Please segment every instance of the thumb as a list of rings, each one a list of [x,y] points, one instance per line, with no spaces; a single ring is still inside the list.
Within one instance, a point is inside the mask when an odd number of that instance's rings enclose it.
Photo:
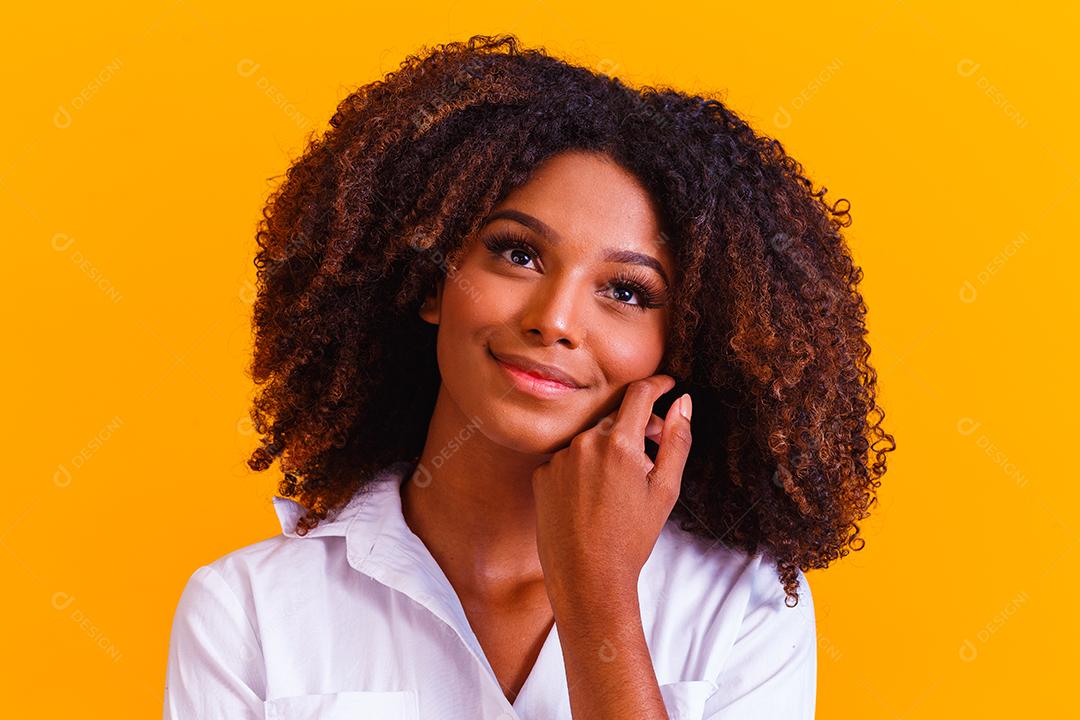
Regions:
[[[669,487],[676,495],[681,485],[682,476],[692,443],[690,416],[692,411],[692,402],[689,394],[684,394],[670,406],[666,415],[655,463],[649,474],[650,487]]]

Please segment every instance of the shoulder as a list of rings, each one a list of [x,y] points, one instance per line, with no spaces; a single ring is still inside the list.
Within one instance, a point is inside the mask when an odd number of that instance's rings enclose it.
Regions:
[[[196,612],[202,607],[239,606],[257,631],[267,621],[271,623],[300,612],[315,598],[341,590],[342,584],[356,583],[356,573],[350,573],[346,537],[368,493],[358,493],[347,505],[301,536],[295,530],[298,518],[304,513],[304,508],[294,500],[277,496],[272,496],[272,508],[279,522],[281,533],[230,551],[197,567],[190,575],[184,590],[180,612]]]
[[[251,600],[252,574],[261,571],[272,570],[270,566],[282,564],[276,559],[282,554],[284,537],[278,536],[244,546],[195,567],[189,574],[178,601],[177,616],[205,615],[210,610],[249,617],[251,613]]]
[[[715,600],[742,600],[748,605],[784,603],[786,595],[780,582],[775,560],[767,550],[753,554],[725,545],[720,538],[707,538],[681,529],[675,521],[668,521],[662,530],[649,563],[649,572],[664,585],[676,584],[715,596]],[[800,606],[805,596],[812,603],[809,584],[801,569],[798,573]]]
[[[351,503],[333,517],[326,519],[302,536],[296,533],[295,526],[304,509],[296,501],[274,495],[272,499],[272,507],[281,528],[281,533],[235,549],[205,563],[197,572],[212,573],[222,578],[240,594],[251,594],[264,586],[279,582],[297,583],[311,580],[319,574],[325,574],[331,564],[343,564],[345,556],[344,546],[346,530],[356,510],[356,503]]]
[[[282,535],[277,535],[232,550],[206,563],[203,567],[233,582],[239,581],[242,577],[260,574],[275,573],[283,568],[299,553],[310,550],[319,543],[302,543]]]
[[[802,653],[812,651],[806,644],[816,643],[813,601],[808,581],[800,570],[797,606],[789,607],[774,559],[766,551],[753,554],[724,545],[718,538],[707,538],[682,530],[675,521],[669,521],[661,533],[643,576],[643,593],[648,593],[655,616],[653,631],[657,638],[685,653],[679,673],[686,678],[711,679],[718,677],[736,649],[741,651],[752,646],[757,652]]]
[[[344,538],[331,536],[294,538],[283,535],[277,535],[232,550],[195,567],[189,576],[182,592],[177,612],[185,614],[228,611],[237,620],[242,614],[257,632],[261,615],[268,611],[277,611],[282,603],[288,604],[295,591],[317,592],[325,583],[329,569],[345,563]]]

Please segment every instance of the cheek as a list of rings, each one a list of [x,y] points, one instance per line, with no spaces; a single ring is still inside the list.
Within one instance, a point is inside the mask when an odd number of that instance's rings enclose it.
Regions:
[[[486,281],[483,273],[460,271],[447,278],[443,293],[438,332],[437,351],[440,370],[444,377],[460,375],[468,376],[476,371],[476,363],[480,360],[492,335],[506,335],[505,323],[513,316],[513,310],[508,304],[513,298],[500,291],[498,283]]]
[[[642,330],[607,333],[601,346],[595,348],[598,363],[605,377],[606,387],[597,414],[598,418],[613,412],[622,403],[626,386],[633,381],[645,378],[657,373],[664,354],[664,334],[658,329]]]
[[[467,266],[447,279],[442,304],[441,322],[448,323],[448,330],[458,341],[476,345],[485,345],[492,335],[506,337],[510,328],[515,327],[514,319],[520,316],[527,299],[523,294],[523,287],[519,284],[479,268]]]
[[[609,384],[615,387],[621,387],[635,380],[644,378],[656,373],[663,358],[664,350],[664,335],[660,327],[648,323],[636,328],[628,324],[624,327],[611,329],[602,335],[602,340],[594,344],[597,360],[603,370]]]

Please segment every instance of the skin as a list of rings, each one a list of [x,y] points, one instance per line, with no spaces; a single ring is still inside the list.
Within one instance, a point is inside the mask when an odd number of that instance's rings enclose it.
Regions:
[[[510,701],[527,676],[553,620],[559,623],[574,718],[666,717],[640,623],[636,580],[676,499],[690,442],[689,419],[678,414],[678,401],[663,420],[652,413],[652,404],[675,384],[670,376],[655,374],[662,361],[671,320],[668,306],[643,310],[633,307],[644,299],[626,284],[611,284],[617,270],[648,277],[664,288],[663,276],[654,269],[602,259],[607,249],[630,250],[654,258],[671,281],[677,278],[675,263],[662,239],[655,203],[636,178],[605,156],[571,150],[548,159],[498,205],[421,308],[420,316],[438,326],[437,357],[442,381],[420,460],[425,480],[411,479],[401,487],[405,522],[426,545],[453,586]],[[537,398],[517,390],[488,351],[519,354],[564,369],[587,387],[556,398]],[[525,237],[530,246],[493,253],[482,241],[504,230]],[[507,209],[538,219],[547,227],[546,235],[526,219],[490,218]],[[646,436],[660,442],[655,466],[644,452]],[[597,651],[613,660],[595,663]]]

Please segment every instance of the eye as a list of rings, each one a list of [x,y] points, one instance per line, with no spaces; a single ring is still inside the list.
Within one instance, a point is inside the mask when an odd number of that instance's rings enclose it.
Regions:
[[[664,289],[656,282],[644,276],[636,274],[630,274],[618,273],[608,286],[607,290],[616,292],[614,299],[621,304],[628,305],[642,311],[650,309],[663,307],[666,303],[662,301],[665,295]],[[629,301],[636,298],[636,302]]]
[[[630,307],[642,312],[665,306],[666,290],[661,284],[644,275],[636,273],[619,272],[612,278],[604,289],[605,297],[612,299],[621,307]],[[528,267],[529,263],[535,261],[539,254],[525,237],[508,231],[503,231],[491,235],[483,239],[484,246],[494,255],[511,264],[528,269],[536,269]]]
[[[524,262],[517,262],[523,258],[536,258],[539,254],[525,238],[508,232],[494,234],[484,239],[484,244],[492,254],[499,256],[513,264],[527,269],[528,259]],[[506,255],[507,251],[511,251],[509,256]]]

